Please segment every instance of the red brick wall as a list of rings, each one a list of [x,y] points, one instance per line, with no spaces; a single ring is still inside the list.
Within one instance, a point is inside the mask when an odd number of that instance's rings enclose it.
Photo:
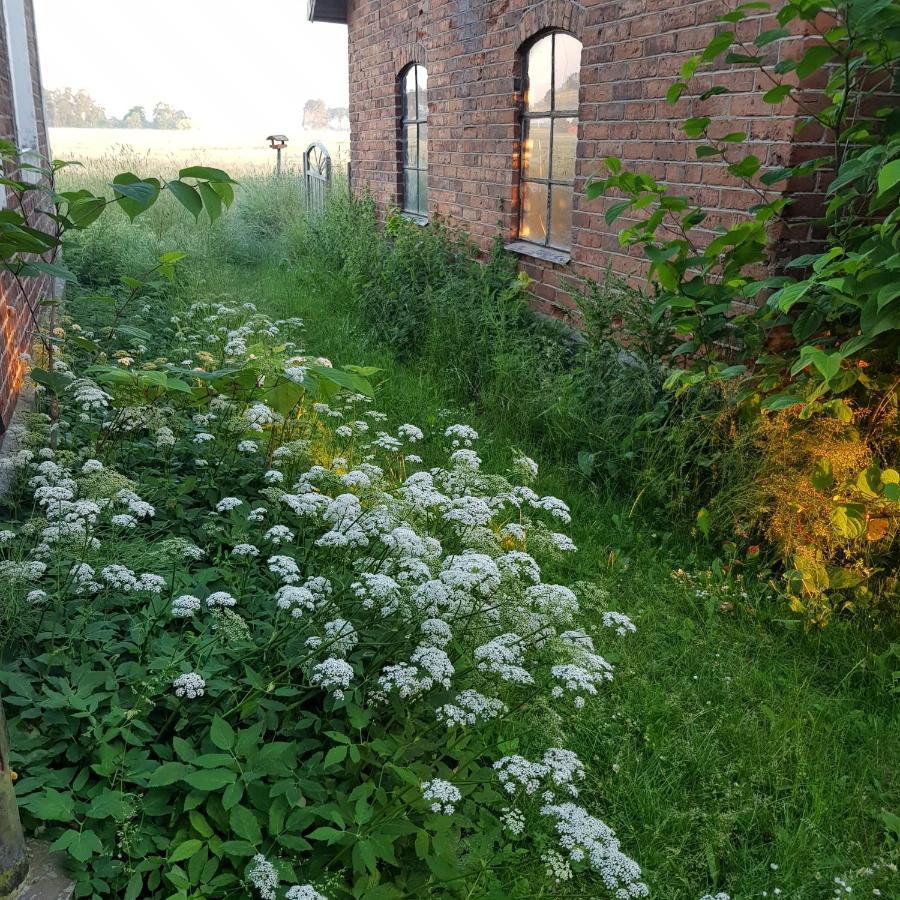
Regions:
[[[5,273],[0,273],[0,441],[9,421],[25,372],[20,356],[30,349],[32,329],[28,307],[37,308],[37,304],[50,291],[50,280],[47,276],[22,280],[27,296],[23,297],[19,285]],[[0,14],[0,138],[16,142],[16,135],[4,18]],[[43,106],[32,0],[26,0],[29,31],[29,51],[38,130],[39,148],[43,157],[49,155],[49,147],[43,114]],[[37,221],[34,217],[39,214],[32,199],[33,193],[26,204],[26,212],[33,223]],[[6,207],[16,207],[16,197],[7,190]],[[6,171],[7,175],[15,176],[15,172]]]
[[[603,215],[611,200],[586,201],[582,189],[602,158],[612,155],[665,181],[714,212],[707,221],[711,228],[758,201],[756,194],[739,186],[719,162],[695,159],[693,144],[683,139],[680,124],[687,115],[721,118],[721,133],[745,129],[751,139],[744,151],[758,156],[765,165],[780,166],[818,152],[814,139],[803,145],[795,139],[796,111],[789,102],[776,109],[762,102],[762,93],[771,86],[762,74],[746,69],[702,73],[697,84],[725,83],[732,92],[704,101],[684,101],[675,109],[664,98],[685,59],[706,45],[719,26],[705,23],[738,4],[712,0],[536,0],[348,0],[350,79],[351,160],[355,188],[368,187],[383,210],[397,204],[400,166],[396,115],[398,74],[412,61],[426,65],[429,78],[429,211],[466,228],[485,250],[500,229],[505,239],[516,239],[518,224],[518,169],[521,47],[530,37],[557,27],[573,34],[583,43],[571,262],[559,266],[523,257],[522,267],[535,281],[533,288],[540,309],[558,313],[571,308],[570,287],[582,277],[601,279],[607,267],[628,278],[642,273],[641,253],[621,248],[616,235],[627,219],[606,226]],[[771,18],[755,17],[737,25],[738,36],[749,40],[774,24]],[[782,47],[782,53],[796,52],[797,42]]]

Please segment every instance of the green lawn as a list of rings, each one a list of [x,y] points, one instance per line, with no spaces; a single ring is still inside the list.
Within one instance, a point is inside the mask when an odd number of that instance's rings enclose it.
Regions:
[[[822,632],[806,633],[764,584],[746,585],[747,598],[715,576],[707,596],[672,575],[674,569],[700,574],[706,565],[688,533],[657,531],[630,515],[629,507],[599,494],[577,471],[544,465],[539,486],[572,505],[572,534],[580,549],[567,584],[581,576],[605,583],[614,607],[634,618],[639,632],[618,645],[617,676],[603,701],[566,726],[561,739],[590,765],[592,802],[645,870],[654,897],[695,900],[708,891],[726,890],[735,898],[761,897],[821,898],[835,896],[835,878],[844,878],[856,896],[900,896],[896,868],[900,830],[896,772],[900,757],[900,721],[888,671],[897,661],[883,637],[838,620]],[[307,326],[306,347],[337,362],[380,366],[379,404],[392,417],[428,428],[439,409],[461,407],[440,380],[400,364],[376,344],[350,310],[347,284],[308,260],[300,269],[219,267],[206,275],[205,289],[252,301],[274,316],[301,315]],[[459,413],[481,432],[480,451],[487,469],[500,469],[516,448],[540,457],[540,449],[523,444],[499,422],[480,418],[475,399]]]

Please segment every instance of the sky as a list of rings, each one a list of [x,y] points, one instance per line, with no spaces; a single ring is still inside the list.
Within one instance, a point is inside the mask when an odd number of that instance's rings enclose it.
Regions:
[[[348,105],[346,26],[307,22],[307,0],[136,0],[34,0],[44,88],[83,88],[112,115],[121,116],[133,105],[143,105],[149,115],[158,100],[186,111],[196,127],[225,133],[252,130],[290,133],[299,129],[304,101],[319,97],[330,106]]]

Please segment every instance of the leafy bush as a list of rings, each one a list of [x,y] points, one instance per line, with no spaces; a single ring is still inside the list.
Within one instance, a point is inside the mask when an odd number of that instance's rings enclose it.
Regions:
[[[739,417],[755,420],[763,459],[757,494],[759,507],[782,503],[795,504],[794,527],[767,527],[787,565],[789,581],[798,587],[792,604],[817,622],[826,622],[832,610],[872,606],[873,598],[894,593],[893,564],[899,531],[897,334],[900,329],[900,157],[900,123],[892,97],[900,52],[900,9],[888,0],[846,0],[833,4],[795,0],[777,11],[777,28],[763,31],[748,45],[730,28],[767,5],[745,4],[718,19],[726,25],[701,54],[687,60],[668,96],[672,104],[691,92],[692,79],[703,65],[718,61],[758,70],[772,85],[762,99],[774,106],[791,99],[807,114],[802,127],[819,127],[831,136],[834,152],[795,166],[765,171],[758,157],[738,154],[747,137],[704,115],[684,119],[685,137],[697,141],[697,158],[723,159],[730,174],[760,195],[760,202],[709,241],[702,232],[708,213],[648,175],[625,171],[618,159],[605,160],[609,175],[588,184],[587,195],[595,197],[614,189],[625,197],[608,208],[611,221],[628,212],[637,222],[621,232],[621,242],[644,249],[655,290],[654,319],[667,319],[682,342],[670,352],[687,360],[684,368],[672,372],[667,385],[679,392],[703,384],[721,385]],[[784,261],[782,276],[758,277],[768,260],[772,226],[791,226],[791,197],[766,193],[773,185],[830,171],[827,204],[818,223],[823,237],[819,250]],[[833,461],[816,442],[825,433],[861,466],[836,478]],[[775,64],[773,52],[797,25],[817,38]],[[752,314],[734,314],[735,305],[759,297],[765,300]],[[823,83],[821,102],[809,103],[810,79]],[[728,91],[724,85],[705,86],[698,100]],[[782,434],[786,419],[791,420],[787,443],[796,450],[785,458]],[[822,501],[804,507],[796,498],[812,492]]]

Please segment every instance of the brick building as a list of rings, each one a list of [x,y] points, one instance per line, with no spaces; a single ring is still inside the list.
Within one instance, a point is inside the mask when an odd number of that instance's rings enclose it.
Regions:
[[[751,139],[745,150],[772,167],[791,164],[819,152],[814,142],[796,139],[797,111],[790,101],[774,108],[761,100],[770,85],[759,72],[745,68],[701,74],[697,84],[726,83],[731,93],[669,105],[664,97],[685,59],[702,49],[721,26],[710,22],[739,3],[735,0],[386,0],[309,0],[309,20],[348,24],[352,179],[356,190],[369,189],[382,210],[398,206],[423,224],[433,215],[465,228],[485,250],[499,232],[533,279],[538,308],[558,314],[571,307],[570,290],[575,279],[600,279],[608,268],[625,277],[637,276],[644,264],[638,252],[621,248],[616,235],[627,219],[608,225],[603,216],[612,200],[587,201],[583,187],[602,157],[619,156],[627,167],[641,168],[715,212],[706,220],[711,229],[759,200],[754,192],[741,187],[718,160],[696,160],[692,143],[682,139],[680,125],[686,115],[722,118],[723,132],[745,130]],[[777,24],[771,16],[757,15],[736,25],[738,36],[747,40]],[[778,52],[796,53],[799,41],[787,41]]]
[[[45,124],[33,5],[31,0],[0,0],[0,139],[14,143],[20,150],[23,159],[32,164],[38,164],[49,157],[49,146]],[[51,288],[49,276],[23,279],[21,287],[5,273],[0,273],[0,441],[9,422],[24,375],[20,355],[29,349],[31,334],[29,307],[34,309]],[[0,210],[17,204],[16,195],[0,186]],[[9,171],[8,165],[3,174],[10,178],[33,179],[36,173]],[[26,212],[33,223],[39,212],[30,201]],[[26,195],[30,200],[36,192]]]

